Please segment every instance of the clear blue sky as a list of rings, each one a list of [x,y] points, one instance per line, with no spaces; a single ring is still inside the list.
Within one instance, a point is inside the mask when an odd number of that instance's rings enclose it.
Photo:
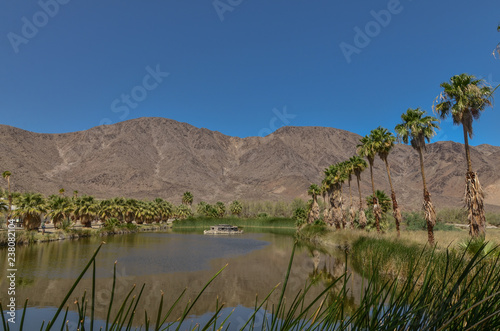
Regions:
[[[21,1],[2,1],[0,5],[0,107],[1,123],[36,132],[55,133],[85,130],[103,123],[112,123],[145,116],[161,116],[241,137],[267,134],[282,125],[336,127],[363,135],[380,125],[392,130],[408,107],[419,107],[431,111],[432,102],[441,91],[439,84],[454,75],[465,72],[495,83],[500,81],[500,60],[493,57],[491,52],[500,40],[496,27],[500,20],[500,1],[431,0],[287,1],[282,0],[130,1],[25,0]],[[488,108],[474,126],[475,134],[472,145],[487,143],[500,146],[500,110]],[[446,121],[436,140],[463,141],[462,129]],[[346,57],[340,45],[350,45],[358,48]]]

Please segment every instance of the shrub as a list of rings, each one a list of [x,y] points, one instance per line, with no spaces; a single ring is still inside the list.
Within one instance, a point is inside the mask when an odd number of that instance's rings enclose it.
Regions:
[[[307,214],[306,209],[302,207],[299,207],[295,209],[293,214],[293,218],[295,221],[297,227],[300,226],[305,223],[307,218]]]

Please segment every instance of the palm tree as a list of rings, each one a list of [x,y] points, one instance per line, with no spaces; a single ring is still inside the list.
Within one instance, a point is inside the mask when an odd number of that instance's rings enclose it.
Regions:
[[[431,138],[435,135],[435,129],[439,129],[436,118],[429,116],[423,116],[427,113],[419,108],[415,109],[409,108],[406,113],[402,114],[401,118],[403,122],[395,127],[398,137],[401,140],[406,144],[410,143],[413,148],[417,151],[419,155],[423,187],[424,204],[423,204],[428,233],[428,241],[431,246],[434,242],[433,226],[435,226],[436,220],[436,215],[434,207],[431,201],[431,196],[427,188],[424,167],[423,152],[425,149],[425,141],[430,142]]]
[[[360,186],[360,182],[361,174],[367,167],[368,166],[365,160],[361,157],[357,155],[353,156],[349,159],[349,160],[352,165],[352,169],[355,176],[356,176],[359,195],[359,226],[363,229],[366,225],[366,217],[363,208],[363,203],[361,191]]]
[[[217,202],[216,202],[215,206],[214,206],[217,213],[217,217],[222,218],[224,217],[226,210],[225,204],[223,202],[219,201]]]
[[[67,219],[69,219],[71,215],[74,210],[74,207],[70,199],[66,197],[56,196],[58,195],[53,195],[49,197],[48,203],[48,207],[49,211],[47,215],[52,221],[55,227],[60,223]]]
[[[370,135],[368,135],[360,139],[360,142],[357,146],[357,151],[358,155],[362,156],[367,158],[369,163],[371,179],[373,204],[374,206],[374,214],[377,230],[380,234],[380,222],[381,212],[376,199],[376,193],[374,183],[373,170],[373,166],[375,158],[377,152],[375,143]]]
[[[183,194],[182,200],[182,204],[184,204],[190,207],[192,207],[191,206],[193,202],[193,194],[191,192],[187,191]]]
[[[330,221],[334,223],[337,229],[340,229],[343,225],[345,227],[344,217],[342,209],[342,185],[347,179],[347,175],[341,163],[336,164],[331,166],[324,171],[325,175],[325,182],[329,190],[330,204],[331,208],[329,217]]]
[[[138,204],[137,200],[133,199],[126,199],[123,210],[124,219],[126,223],[132,223],[135,219],[136,212],[138,208]]]
[[[242,204],[238,200],[234,200],[230,205],[229,209],[232,214],[238,216],[241,214],[243,208]]]
[[[325,205],[323,213],[323,221],[327,224],[333,225],[332,224],[330,217],[330,211],[331,207],[330,203],[331,189],[331,185],[328,179],[328,174],[329,168],[327,168],[323,171],[325,176],[322,181],[321,189],[324,202]]]
[[[22,220],[23,226],[26,230],[37,230],[41,224],[42,216],[47,210],[45,200],[41,194],[37,193],[25,193],[18,198],[16,202],[16,209],[14,215]]]
[[[73,214],[76,220],[80,220],[81,224],[85,227],[91,227],[92,222],[97,216],[99,212],[99,206],[95,200],[94,197],[90,196],[83,195],[75,200],[75,208]]]
[[[384,214],[388,212],[391,208],[391,200],[384,191],[378,190],[377,189],[375,194],[377,198],[377,200],[381,209],[382,214]],[[374,200],[372,195],[371,195],[366,198],[367,204],[370,208],[373,208],[373,202]]]
[[[308,215],[307,222],[312,224],[315,220],[319,219],[320,214],[319,207],[317,200],[317,196],[319,195],[321,190],[317,184],[311,184],[309,188],[308,189],[308,195],[312,196],[312,201],[311,208]]]
[[[155,209],[156,213],[155,214],[155,222],[159,223],[165,221],[167,221],[173,214],[173,207],[171,203],[160,198],[156,198],[153,202]]]
[[[391,132],[384,128],[379,127],[371,131],[371,136],[375,143],[377,153],[382,160],[385,164],[391,191],[392,208],[396,226],[397,234],[398,238],[400,235],[400,225],[402,221],[402,217],[398,205],[396,196],[391,177],[390,168],[388,161],[388,156],[394,146],[396,138]]]
[[[467,168],[466,179],[465,202],[468,209],[468,218],[470,235],[474,237],[480,236],[484,238],[485,234],[484,195],[476,172],[473,172],[472,167],[468,139],[473,137],[473,120],[478,119],[487,106],[491,106],[493,97],[492,94],[494,90],[481,79],[477,79],[473,76],[465,73],[451,77],[450,82],[445,82],[440,85],[444,90],[436,99],[434,110],[444,119],[451,115],[455,125],[462,125],[463,131]]]
[[[192,215],[192,211],[191,210],[187,205],[183,204],[177,206],[175,212],[176,217],[179,219],[184,219],[191,216]]]
[[[385,216],[387,212],[391,209],[391,199],[384,191],[380,190],[376,190],[375,196],[378,203],[377,205],[380,210],[381,218],[380,217],[381,221],[385,219]],[[373,213],[374,207],[373,203],[374,199],[373,200],[373,195],[371,195],[365,198],[368,206],[372,213]]]
[[[350,201],[349,208],[349,228],[353,228],[356,213],[353,207],[353,202],[351,186],[352,175],[354,174],[354,166],[350,159],[343,162],[345,171],[347,175],[348,179],[349,197]]]
[[[11,175],[12,175],[10,171],[5,171],[2,173],[2,177],[7,180],[8,188],[8,199],[9,203],[8,210],[8,215],[7,220],[9,219],[12,211],[12,196],[11,192],[10,179]]]

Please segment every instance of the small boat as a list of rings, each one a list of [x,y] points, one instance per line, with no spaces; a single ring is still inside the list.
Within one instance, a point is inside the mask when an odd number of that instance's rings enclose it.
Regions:
[[[243,230],[238,229],[238,227],[227,224],[221,224],[217,225],[211,226],[210,230],[204,230],[204,234],[239,234],[243,233]]]

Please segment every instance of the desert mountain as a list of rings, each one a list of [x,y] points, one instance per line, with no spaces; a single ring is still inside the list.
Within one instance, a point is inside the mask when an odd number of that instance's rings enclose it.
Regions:
[[[63,187],[68,193],[77,190],[82,194],[90,194],[100,198],[119,196],[139,198],[161,197],[175,203],[180,203],[182,193],[188,190],[194,194],[196,203],[202,200],[209,202],[239,200],[291,200],[297,197],[306,198],[307,187],[312,183],[320,183],[323,171],[328,165],[344,160],[355,154],[360,135],[338,129],[321,127],[284,127],[265,137],[240,138],[227,136],[218,132],[163,118],[141,118],[106,126],[100,126],[84,131],[61,134],[43,134],[30,132],[0,124],[0,170],[10,170],[13,174],[11,180],[13,191],[37,191],[48,195],[57,193]],[[437,208],[462,206],[461,198],[463,193],[465,168],[463,144],[451,142],[438,142],[428,145],[425,157],[426,174],[433,199]],[[421,180],[417,154],[409,146],[397,145],[389,157],[396,193],[403,209],[421,208]],[[472,161],[487,195],[486,202],[491,210],[500,210],[500,146],[481,145],[472,148]],[[381,159],[375,159],[375,186],[389,192],[386,173]],[[362,196],[370,195],[369,170],[362,174]],[[353,180],[353,194],[358,194]],[[5,181],[1,181],[1,187],[6,187]]]

